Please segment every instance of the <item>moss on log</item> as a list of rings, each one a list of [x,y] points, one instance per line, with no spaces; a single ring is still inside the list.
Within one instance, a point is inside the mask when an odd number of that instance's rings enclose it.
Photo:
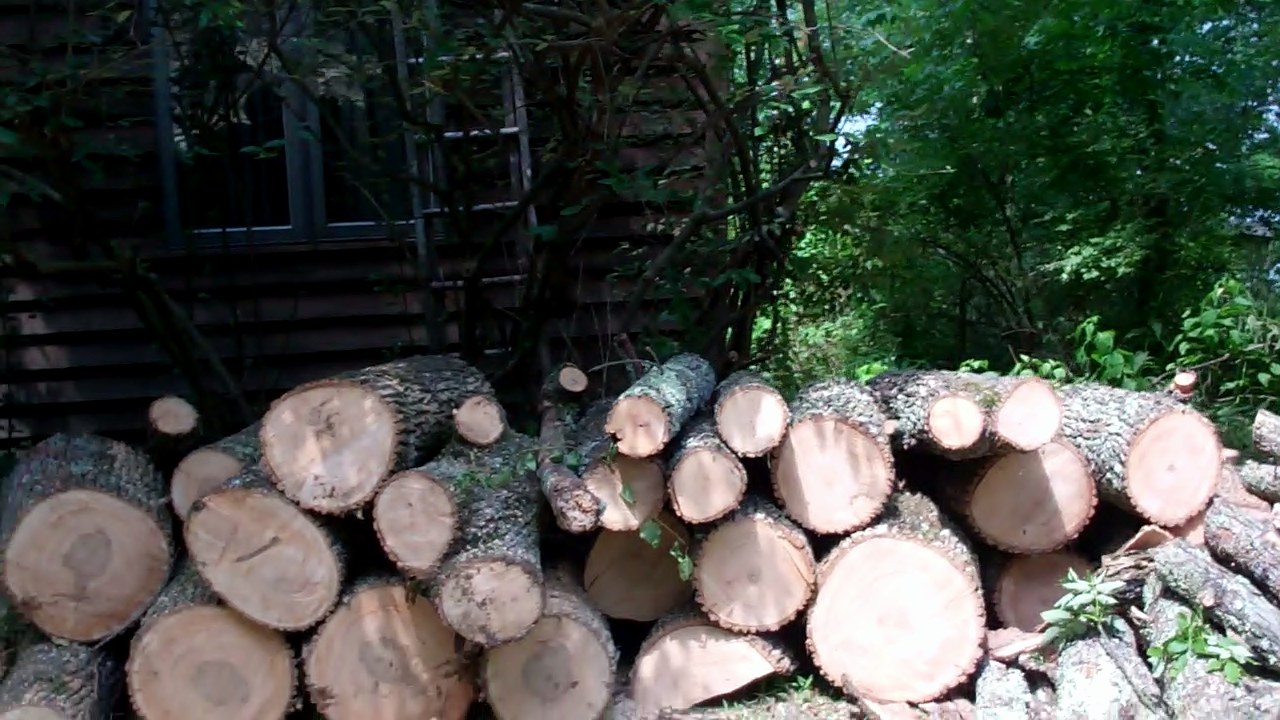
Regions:
[[[0,686],[0,718],[11,720],[102,720],[113,716],[113,709],[120,687],[119,667],[106,652],[89,646],[73,644],[62,645],[46,642],[27,647],[18,654],[13,667]]]
[[[1250,579],[1275,600],[1280,600],[1280,534],[1268,517],[1264,519],[1231,502],[1217,499],[1210,506],[1204,520],[1204,541],[1210,553],[1226,566]]]
[[[1123,637],[1093,636],[1069,642],[1059,653],[1054,678],[1057,720],[1096,720],[1100,718],[1123,717],[1138,720],[1172,720],[1161,698],[1160,690],[1145,661],[1138,652],[1132,632],[1127,627]]]
[[[760,457],[775,449],[785,436],[789,422],[790,414],[786,401],[778,391],[761,376],[750,371],[737,371],[728,376],[718,385],[714,394],[714,421],[719,435],[732,451],[743,457]]]
[[[478,370],[461,360],[444,356],[414,356],[303,385],[277,399],[262,419],[260,435],[263,457],[279,490],[302,507],[317,513],[340,514],[356,511],[372,499],[386,479],[395,472],[420,465],[445,446],[454,434],[454,411],[466,400],[477,395],[493,395],[492,387]]]
[[[122,443],[97,436],[58,434],[38,444],[21,457],[11,472],[4,516],[0,523],[0,540],[4,549],[4,589],[18,610],[49,636],[80,642],[94,642],[117,634],[137,620],[165,583],[172,568],[172,522],[165,506],[165,484],[146,455]]]
[[[675,441],[676,448],[668,465],[668,490],[673,511],[684,521],[695,524],[715,521],[733,511],[742,501],[746,493],[748,482],[747,472],[739,459],[721,439],[717,431],[714,417],[708,412],[695,417]]]
[[[221,487],[228,480],[238,475],[248,467],[259,463],[261,459],[259,436],[260,423],[254,423],[240,431],[189,453],[176,466],[170,480],[170,499],[176,513],[181,520],[185,521],[192,505],[199,499]]]
[[[691,353],[682,353],[651,369],[616,399],[605,422],[604,430],[617,439],[618,452],[628,457],[645,458],[658,454],[679,432],[685,424],[710,398],[716,386],[715,371],[705,358]]]
[[[1222,467],[1222,446],[1215,428],[1202,414],[1160,393],[1130,391],[1096,384],[1082,383],[1063,388],[1064,414],[1062,433],[1088,460],[1103,499],[1161,526],[1173,526],[1183,524],[1206,507],[1216,489]]]
[[[844,379],[811,384],[799,392],[790,406],[790,431],[774,453],[771,469],[774,492],[786,514],[810,531],[823,534],[846,533],[866,526],[878,515],[897,485],[893,459],[886,430],[886,417],[874,394],[863,384]]]

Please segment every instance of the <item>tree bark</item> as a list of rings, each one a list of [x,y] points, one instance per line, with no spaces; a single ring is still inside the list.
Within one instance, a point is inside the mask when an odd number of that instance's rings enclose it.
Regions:
[[[725,378],[716,389],[714,396],[714,418],[716,429],[726,446],[742,457],[760,457],[772,451],[782,442],[787,430],[790,414],[786,401],[776,389],[757,374],[749,371],[737,371]]]
[[[619,454],[635,458],[646,458],[658,454],[679,432],[688,420],[708,401],[716,386],[715,371],[706,359],[691,353],[683,353],[650,370],[617,398],[605,422],[605,431],[616,438]]]
[[[0,712],[7,716],[44,718],[43,711],[68,720],[103,720],[110,717],[119,689],[120,674],[118,666],[107,653],[93,647],[75,644],[59,645],[48,642],[30,646],[19,653],[13,667],[0,686]]]
[[[1252,428],[1252,438],[1255,449],[1262,453],[1274,461],[1280,462],[1280,416],[1265,409],[1258,409]]]
[[[695,417],[677,439],[675,451],[669,464],[668,485],[672,509],[683,520],[693,524],[713,522],[732,512],[742,501],[746,493],[748,482],[747,472],[739,459],[719,437],[714,419],[709,412]]]
[[[185,521],[192,505],[201,498],[214,491],[247,468],[260,462],[261,458],[259,437],[260,423],[254,423],[239,432],[191,452],[178,463],[171,477],[170,486],[170,498],[174,509],[179,518]]]
[[[1245,488],[1253,494],[1269,502],[1275,503],[1280,501],[1280,467],[1273,465],[1249,461],[1240,464],[1239,471],[1240,479]]]
[[[1122,637],[1092,636],[1070,642],[1059,652],[1054,680],[1057,701],[1055,718],[1059,720],[1094,720],[1098,718],[1123,717],[1139,720],[1165,720],[1171,717],[1160,696],[1160,689],[1143,658],[1138,653],[1131,630]]]
[[[582,459],[569,450],[569,439],[574,433],[578,419],[577,393],[572,388],[585,387],[570,370],[578,370],[572,366],[563,366],[545,380],[540,395],[541,422],[539,435],[538,478],[541,489],[548,502],[558,527],[575,535],[598,529],[604,504],[589,488],[577,471],[583,466]],[[570,378],[566,381],[564,377],[568,371]]]
[[[598,499],[601,506],[599,524],[602,529],[617,531],[635,531],[661,511],[666,496],[666,481],[662,463],[657,458],[632,458],[620,453],[612,438],[605,430],[605,421],[614,404],[603,400],[589,408],[578,425],[576,438],[577,458],[581,463],[581,476],[589,492]]]
[[[1212,555],[1229,568],[1250,579],[1274,600],[1280,600],[1280,534],[1268,517],[1260,518],[1241,507],[1219,498],[1211,504],[1205,518],[1204,537],[1206,546]]]
[[[976,718],[983,720],[1024,720],[1031,716],[1031,711],[1034,700],[1030,686],[1024,674],[1020,669],[992,660],[985,660],[979,673],[975,691],[975,704]]]

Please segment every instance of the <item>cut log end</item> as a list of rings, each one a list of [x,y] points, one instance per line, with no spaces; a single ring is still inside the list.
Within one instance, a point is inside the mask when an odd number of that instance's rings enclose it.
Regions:
[[[148,418],[150,426],[154,431],[162,435],[176,437],[186,436],[195,430],[199,421],[199,415],[195,408],[189,402],[182,398],[174,396],[166,396],[157,399],[150,404],[148,411]]]
[[[968,518],[974,529],[992,546],[1015,553],[1040,553],[1058,549],[1079,535],[1093,515],[1097,502],[1096,486],[1086,460],[1066,442],[1056,441],[1044,445],[1035,451],[1014,453],[997,459],[984,471],[974,487],[966,507]]]
[[[300,506],[316,512],[339,513],[359,506],[372,497],[384,477],[394,468],[399,432],[396,413],[373,392],[353,382],[328,381],[292,393],[279,399],[263,417],[261,431],[263,455],[280,490]]]
[[[322,619],[332,608],[340,593],[343,569],[330,537],[305,513],[274,491],[237,488],[220,491],[201,500],[193,509],[184,528],[187,550],[210,587],[233,608],[267,627],[291,631],[307,629]]]
[[[718,431],[725,444],[736,453],[745,457],[759,457],[772,450],[781,442],[786,434],[790,413],[784,398],[773,388],[760,384],[748,384],[731,390],[721,397],[716,405],[715,416]]]
[[[170,492],[172,505],[179,518],[185,521],[193,504],[198,500],[216,490],[229,480],[242,472],[245,464],[235,456],[212,447],[206,447],[195,450],[178,463],[171,478]]]
[[[1204,509],[1216,491],[1222,467],[1222,448],[1216,429],[1200,415],[1188,413],[1169,413],[1156,419],[1140,432],[1133,442],[1125,466],[1127,496],[1139,513],[1158,525],[1173,526],[1183,523]]]
[[[660,402],[645,394],[619,398],[612,407],[605,422],[604,430],[615,437],[619,454],[632,458],[648,458],[660,452],[671,440],[673,432],[668,414]]]
[[[994,589],[994,604],[997,616],[1003,625],[1031,633],[1043,623],[1040,613],[1050,609],[1065,593],[1062,583],[1071,569],[1082,576],[1092,571],[1093,567],[1090,562],[1076,553],[1068,552],[1055,552],[1046,554],[1014,557],[1002,568]]]
[[[737,507],[746,493],[748,482],[746,471],[739,460],[722,449],[705,447],[693,449],[681,455],[679,460],[671,470],[669,482],[672,509],[684,520],[691,523],[707,523],[721,518]]]
[[[484,447],[494,444],[501,438],[507,427],[504,409],[496,400],[487,396],[479,395],[468,398],[454,411],[454,423],[459,436],[472,445]]]
[[[79,642],[90,642],[112,635],[137,618],[168,579],[172,562],[171,547],[155,516],[111,495],[93,490],[81,489],[58,493],[34,505],[19,521],[4,552],[4,584],[15,605],[39,628],[51,636]]]
[[[982,408],[975,402],[968,398],[960,396],[948,396],[936,400],[929,409],[926,421],[929,434],[937,446],[945,450],[960,450],[972,447],[980,441],[985,431],[985,418]]]
[[[1061,399],[1050,383],[1038,378],[1020,379],[994,414],[993,429],[998,438],[1015,450],[1027,452],[1037,449],[1051,442],[1060,430],[1063,412]]]
[[[562,366],[557,374],[557,380],[560,387],[565,391],[574,394],[578,394],[583,392],[589,387],[589,380],[587,374],[579,368],[571,364],[567,364]]]
[[[600,517],[600,525],[606,529],[622,531],[638,529],[645,521],[656,516],[661,509],[665,499],[666,483],[662,466],[653,459],[640,459],[618,455],[609,460],[592,463],[584,470],[582,478],[587,489],[604,504]]]
[[[635,532],[604,531],[596,538],[585,564],[583,585],[592,604],[607,616],[617,619],[650,622],[658,619],[689,601],[693,595],[692,584],[681,578],[677,561],[671,555],[671,548],[678,544],[687,549],[689,542],[688,532],[671,513],[664,513],[658,518],[661,534],[657,547],[651,546]]]
[[[318,630],[306,652],[304,663],[307,686],[317,709],[331,720],[410,720],[414,718],[460,720],[466,716],[476,692],[456,651],[457,636],[441,619],[430,603],[412,595],[401,584],[383,583],[357,590]]]
[[[543,612],[544,592],[540,572],[515,562],[485,558],[451,567],[440,583],[436,603],[441,616],[446,623],[466,639],[488,646],[510,642],[523,636],[537,621]]]
[[[404,574],[413,577],[425,577],[438,567],[455,536],[458,522],[457,510],[452,495],[434,479],[419,471],[411,470],[396,474],[376,497],[372,510],[372,522],[380,542],[389,557]]]
[[[894,470],[888,448],[854,425],[839,419],[819,417],[805,420],[794,425],[778,449],[773,470],[775,492],[789,516],[811,531],[827,534],[854,531],[871,522],[880,511],[894,489]]]
[[[213,606],[192,606],[173,612],[143,627],[132,644],[127,670],[130,699],[141,718],[191,718],[195,720],[211,720],[228,717],[283,718],[289,710],[294,693],[294,656],[281,634],[258,626],[229,608]]]
[[[968,678],[976,668],[985,635],[985,614],[982,598],[971,575],[955,565],[946,554],[926,544],[894,536],[850,537],[826,557],[820,571],[820,587],[805,624],[809,651],[818,669],[834,684],[860,697],[886,702],[922,702],[935,699]]]

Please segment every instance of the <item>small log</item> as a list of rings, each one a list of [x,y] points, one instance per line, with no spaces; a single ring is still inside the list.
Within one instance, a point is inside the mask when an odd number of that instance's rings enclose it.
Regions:
[[[969,524],[982,539],[994,547],[1013,553],[1042,553],[1057,550],[1078,537],[1092,517],[1097,503],[1096,486],[1087,462],[1070,444],[1057,439],[1033,451],[1007,454],[981,466],[976,475],[965,487],[961,508]]]
[[[546,602],[542,616],[527,635],[520,639],[488,650],[483,656],[480,677],[486,699],[498,720],[519,720],[553,717],[598,720],[608,707],[614,691],[618,654],[606,619],[587,600],[580,585],[565,572],[548,572],[546,588]]]
[[[1059,652],[1054,680],[1056,695],[1055,719],[1060,720],[1091,720],[1119,717],[1147,720],[1167,720],[1171,717],[1160,696],[1160,690],[1146,662],[1138,652],[1132,632],[1127,628],[1123,637],[1092,636],[1070,642]]]
[[[1237,684],[1229,682],[1220,671],[1214,672],[1209,669],[1207,659],[1189,651],[1184,666],[1178,672],[1167,672],[1161,679],[1164,699],[1175,718],[1280,718],[1280,683],[1244,675]],[[1139,628],[1147,647],[1162,645],[1177,635],[1179,618],[1190,615],[1190,609],[1173,598],[1157,595],[1144,609],[1145,622]]]
[[[1165,586],[1193,606],[1202,606],[1207,617],[1240,636],[1241,640],[1249,645],[1261,662],[1273,669],[1280,669],[1280,611],[1267,600],[1266,596],[1248,581],[1215,563],[1206,551],[1179,538],[1151,550],[1156,573]]]
[[[198,437],[199,413],[191,403],[180,397],[170,395],[158,398],[151,403],[148,409],[148,453],[163,475],[169,475],[179,460],[192,450]]]
[[[1215,428],[1202,414],[1161,394],[1130,391],[1096,384],[1082,383],[1063,388],[1064,412],[1062,435],[1076,447],[1089,462],[1102,498],[1163,527],[1183,524],[1206,507],[1216,489],[1223,464],[1222,446]]]
[[[479,371],[459,359],[443,356],[415,356],[302,385],[277,399],[262,419],[260,435],[263,460],[279,490],[303,508],[317,513],[338,514],[353,512],[372,500],[385,480],[395,472],[420,465],[441,449],[455,433],[453,410],[475,395],[493,395],[493,390]]]
[[[776,450],[771,467],[774,491],[784,511],[806,529],[823,534],[847,533],[866,526],[878,515],[897,485],[893,460],[885,427],[886,419],[879,403],[865,385],[853,381],[838,380],[815,383],[801,390],[791,404],[790,430],[782,443]]]
[[[386,555],[405,576],[417,579],[429,578],[437,569],[457,535],[459,511],[450,483],[434,475],[428,468],[417,468],[396,473],[379,492],[373,503],[371,514],[373,528]]]
[[[598,528],[604,507],[603,502],[593,493],[579,474],[580,458],[570,457],[569,440],[576,428],[578,411],[575,394],[586,388],[585,376],[574,366],[563,366],[545,380],[540,395],[540,413],[541,417],[537,474],[542,492],[546,498],[558,527],[573,534],[587,533]],[[580,386],[577,377],[571,370],[582,376]]]
[[[760,457],[774,450],[782,441],[787,431],[790,414],[786,401],[778,391],[757,374],[749,371],[737,371],[725,378],[715,390],[714,419],[717,430],[725,445],[741,457]]]
[[[1087,559],[1073,552],[1059,551],[1043,554],[1011,557],[1001,565],[993,589],[993,606],[1002,625],[1033,633],[1043,622],[1041,613],[1050,609],[1066,592],[1062,585],[1069,570],[1073,569],[1082,576],[1092,571],[1094,567]]]
[[[293,652],[281,634],[257,625],[238,613],[223,606],[190,563],[183,563],[143,618],[140,629],[132,641],[126,671],[130,700],[139,717],[145,720],[166,720],[179,717],[194,720],[218,720],[229,717],[261,718],[265,720],[284,718],[291,708],[296,682]]]
[[[1276,462],[1280,462],[1280,416],[1265,409],[1258,409],[1252,428],[1252,438],[1255,449]]]
[[[475,446],[484,447],[494,444],[499,440],[507,429],[506,413],[501,405],[494,397],[487,395],[475,395],[463,401],[454,412],[453,418],[456,431],[463,440]]]
[[[1204,543],[1212,555],[1229,568],[1250,579],[1275,600],[1280,600],[1280,537],[1269,517],[1270,513],[1248,509],[1218,498],[1210,506],[1205,518]]]
[[[812,548],[806,535],[774,506],[758,498],[752,497],[707,535],[699,545],[694,566],[693,583],[698,604],[711,620],[722,627],[739,632],[771,632],[794,620],[807,606],[815,589],[816,564]]]
[[[705,358],[691,353],[682,353],[651,369],[615,400],[605,422],[604,431],[616,438],[619,454],[635,458],[648,458],[661,452],[699,408],[707,403],[716,386],[715,371]]]
[[[429,582],[430,595],[444,621],[464,638],[487,648],[523,637],[543,613],[544,594],[538,528],[539,490],[534,472],[535,443],[527,437],[509,432],[502,441],[481,451],[455,445],[418,472],[447,485],[456,503],[458,524],[455,539]]]
[[[250,466],[258,464],[261,459],[259,437],[260,425],[255,423],[237,433],[195,450],[184,457],[176,466],[170,480],[170,499],[178,518],[185,522],[191,507],[196,501],[219,488]]]
[[[662,709],[683,710],[732,692],[769,675],[789,675],[796,669],[795,660],[781,643],[768,636],[735,633],[716,626],[695,611],[682,610],[665,617],[655,625],[641,647],[631,673],[632,696],[642,717],[650,717]]]
[[[330,617],[317,630],[303,652],[303,664],[306,686],[314,706],[329,720],[414,720],[425,718],[460,720],[466,717],[477,692],[458,649],[462,641],[438,615],[435,608],[408,589],[402,578],[370,577],[356,582]]]
[[[118,695],[120,675],[118,665],[109,654],[91,646],[72,644],[61,645],[45,642],[27,647],[17,655],[13,667],[0,686],[0,718],[7,720],[101,720],[114,717],[113,709]]]
[[[817,593],[806,619],[807,648],[817,668],[830,681],[850,695],[879,702],[925,702],[940,697],[972,675],[982,654],[985,635],[985,607],[975,560],[963,536],[946,522],[936,506],[917,492],[895,493],[875,525],[844,538],[819,565]]]
[[[668,512],[662,512],[654,521],[660,533],[657,546],[650,545],[638,532],[602,531],[596,538],[586,559],[583,585],[592,604],[607,616],[616,619],[649,622],[656,620],[689,602],[693,596],[692,584],[681,576],[679,561],[672,554],[673,546],[680,552],[689,553],[690,538],[687,531],[676,517]]]
[[[200,575],[227,605],[265,627],[285,631],[301,631],[316,625],[331,611],[342,590],[346,552],[338,538],[329,528],[291,502],[271,485],[260,466],[251,467],[224,485],[222,489],[196,501],[183,528],[187,550]]]
[[[1255,496],[1272,503],[1280,502],[1280,466],[1252,461],[1245,461],[1239,465],[1239,478],[1244,487]]]
[[[1031,710],[1035,700],[1030,686],[1022,670],[994,660],[985,660],[979,673],[975,690],[975,706],[976,718],[983,720],[1026,720],[1031,714]]]
[[[93,642],[114,636],[137,620],[166,582],[172,568],[172,521],[165,507],[165,484],[146,455],[122,443],[93,435],[57,434],[33,447],[17,461],[8,480],[8,497],[0,533],[0,547],[4,548],[4,588],[18,611],[49,636],[77,642]]]
[[[663,464],[656,458],[634,458],[621,454],[613,439],[605,430],[605,420],[614,404],[606,402],[596,404],[585,413],[577,429],[576,445],[582,466],[581,476],[587,489],[599,502],[602,508],[598,524],[603,529],[617,531],[635,531],[662,510],[666,492],[666,483]]]
[[[583,394],[589,388],[589,379],[586,373],[572,363],[562,363],[552,374],[556,380],[556,384],[562,393],[573,396]]]
[[[748,482],[747,473],[740,460],[719,437],[713,417],[709,413],[695,417],[676,441],[677,447],[669,465],[668,489],[673,510],[684,521],[695,524],[715,521],[725,516],[740,504],[746,493]]]

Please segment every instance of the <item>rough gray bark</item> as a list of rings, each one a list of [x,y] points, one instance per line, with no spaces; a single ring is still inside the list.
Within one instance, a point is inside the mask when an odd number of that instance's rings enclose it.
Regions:
[[[715,389],[716,381],[714,370],[706,358],[690,353],[682,353],[651,369],[618,397],[605,423],[605,431],[617,437],[619,452],[630,457],[644,458],[657,454],[672,440],[696,411],[706,404]],[[631,423],[624,421],[621,410],[637,397],[653,401],[661,411],[663,425],[655,440],[646,439]]]
[[[78,614],[81,601],[57,591],[47,596],[45,588],[16,589],[10,572],[4,572],[4,589],[18,610],[48,635],[84,643],[107,638],[127,628],[143,613],[171,571],[173,550],[172,521],[166,509],[166,485],[146,454],[117,441],[93,435],[57,434],[32,447],[19,458],[10,474],[0,526],[0,547],[5,548],[4,561],[11,564],[16,546],[11,544],[20,529],[24,534],[42,532],[41,527],[23,527],[28,515],[44,502],[71,491],[92,491],[121,500],[141,513],[140,520],[153,526],[161,547],[131,549],[148,553],[131,559],[149,563],[165,557],[164,566],[155,568],[153,587],[120,587],[117,579],[113,593],[129,606],[116,608],[82,627],[72,628],[64,618]],[[113,547],[97,519],[83,512],[62,519],[65,524],[73,516],[78,524],[73,533],[49,541],[68,541],[60,561],[76,578],[79,592],[89,592],[112,560]],[[35,551],[41,543],[33,536],[25,541]]]
[[[24,708],[31,710],[39,709],[58,714],[67,720],[107,720],[112,717],[112,709],[120,689],[120,667],[105,653],[88,645],[41,643],[28,647],[20,652],[11,671],[0,685],[0,713],[12,713]]]
[[[1217,499],[1211,504],[1204,520],[1204,534],[1205,544],[1211,554],[1228,567],[1254,581],[1255,585],[1269,594],[1273,600],[1280,599],[1280,534],[1276,530],[1273,523],[1248,514],[1240,507],[1228,501]]]
[[[1238,470],[1240,481],[1249,492],[1269,502],[1275,503],[1280,501],[1280,468],[1275,465],[1261,463],[1253,461],[1246,461],[1241,463]]]
[[[783,440],[789,421],[789,411],[785,400],[779,392],[761,376],[751,371],[741,370],[731,374],[718,385],[714,393],[714,420],[725,443],[732,451],[743,457],[760,457],[773,450]],[[753,431],[746,437],[738,437],[738,433],[727,431],[727,423],[732,423],[734,419],[725,415],[725,409],[732,405],[731,400],[740,393],[758,393],[768,396],[778,407],[780,414],[778,427],[766,427],[753,424]]]
[[[188,558],[184,558],[178,565],[173,577],[156,598],[142,618],[139,633],[135,638],[143,634],[147,625],[168,615],[188,607],[220,604],[218,597],[199,574],[194,563]]]
[[[1030,715],[1033,702],[1032,690],[1024,674],[1020,669],[992,660],[987,660],[983,664],[976,683],[975,696],[975,720],[1026,720]]]
[[[1189,653],[1186,665],[1171,678],[1168,672],[1161,679],[1164,699],[1176,718],[1269,718],[1280,717],[1280,682],[1244,676],[1239,684],[1232,684],[1219,672],[1209,671],[1207,659]],[[1144,609],[1147,620],[1139,629],[1147,646],[1161,645],[1176,635],[1179,615],[1192,613],[1185,605],[1171,598],[1157,596]]]
[[[170,499],[176,513],[181,520],[185,520],[193,503],[219,487],[227,478],[208,477],[201,465],[206,462],[209,454],[223,455],[231,460],[230,466],[238,465],[240,471],[261,461],[261,451],[259,438],[260,424],[256,422],[238,432],[197,449],[185,456],[176,466],[170,480]]]
[[[683,520],[692,523],[703,523],[715,521],[725,516],[741,503],[746,492],[748,481],[746,470],[736,455],[723,441],[718,434],[714,417],[709,413],[701,413],[693,418],[685,429],[676,439],[676,448],[668,464],[668,487],[673,511]],[[733,481],[735,493],[714,512],[705,515],[691,512],[686,506],[700,490],[714,490],[723,491],[730,488],[720,485],[708,488],[710,478],[697,477],[692,487],[686,484],[677,485],[676,478],[683,462],[697,453],[710,453],[718,457],[721,465],[730,476],[729,478],[718,478]]]
[[[867,383],[884,407],[886,414],[897,422],[892,438],[896,448],[904,450],[920,449],[954,460],[968,459],[988,455],[994,450],[993,437],[985,431],[976,436],[971,444],[960,447],[949,447],[936,436],[928,421],[930,412],[936,402],[948,397],[957,397],[970,402],[979,410],[994,407],[1000,399],[990,384],[975,374],[946,371],[911,371],[884,372]]]
[[[1258,409],[1252,428],[1252,437],[1254,446],[1257,450],[1275,461],[1280,462],[1280,416],[1265,409]]]
[[[260,434],[263,458],[280,490],[302,507],[313,512],[336,514],[349,513],[362,507],[374,497],[383,482],[395,472],[420,465],[444,447],[454,435],[453,411],[464,401],[475,395],[494,395],[494,390],[480,371],[460,359],[447,356],[414,356],[302,385],[279,397],[263,417]],[[353,488],[342,478],[317,478],[294,467],[292,450],[279,448],[274,441],[276,424],[292,424],[291,399],[313,390],[339,387],[359,388],[388,410],[396,420],[394,446],[387,458],[370,458],[370,467],[378,467],[380,474],[364,487]],[[312,493],[311,486],[325,480],[349,492]]]
[[[1171,717],[1160,696],[1160,688],[1137,649],[1133,634],[1127,627],[1124,637],[1094,636],[1069,642],[1059,653],[1054,681],[1056,692],[1056,720],[1095,720],[1102,718],[1123,717],[1138,720],[1165,720]]]
[[[1225,628],[1234,632],[1251,647],[1261,662],[1273,669],[1280,669],[1280,611],[1250,582],[1215,563],[1206,551],[1179,538],[1152,549],[1156,572],[1165,586],[1192,605],[1203,607],[1206,615]]]
[[[563,366],[546,378],[540,395],[541,417],[537,474],[541,490],[546,498],[558,527],[567,532],[578,534],[589,532],[599,527],[603,504],[589,489],[577,471],[581,464],[580,458],[570,457],[569,439],[574,433],[579,412],[574,393],[565,388],[560,379]]]

